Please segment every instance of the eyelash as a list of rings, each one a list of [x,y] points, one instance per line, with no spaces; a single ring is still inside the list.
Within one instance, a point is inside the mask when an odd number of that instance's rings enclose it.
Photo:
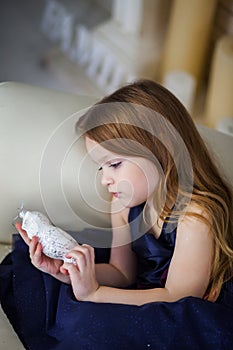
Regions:
[[[116,162],[109,165],[109,167],[114,167],[112,168],[117,169],[119,166],[120,168],[120,166],[122,162],[120,161],[118,162]],[[102,167],[101,167],[97,170],[100,171],[102,170]]]
[[[113,167],[114,169],[118,168],[121,164],[123,162],[119,161],[118,162],[110,164],[110,167]]]

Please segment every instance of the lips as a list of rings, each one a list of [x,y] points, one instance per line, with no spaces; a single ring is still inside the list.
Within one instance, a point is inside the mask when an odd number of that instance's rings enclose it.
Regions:
[[[119,193],[117,192],[112,192],[112,195],[116,198],[120,197],[119,196]]]

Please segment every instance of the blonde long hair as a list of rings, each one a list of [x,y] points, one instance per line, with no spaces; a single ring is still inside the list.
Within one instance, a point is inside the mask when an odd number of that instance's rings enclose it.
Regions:
[[[134,83],[126,85],[110,95],[105,97],[85,113],[79,120],[76,125],[78,133],[89,137],[114,153],[131,156],[139,156],[146,157],[151,160],[156,159],[160,166],[163,180],[160,185],[160,189],[156,194],[157,200],[155,201],[162,220],[169,217],[177,218],[182,214],[195,216],[208,224],[213,234],[214,244],[214,250],[211,274],[206,294],[210,295],[220,289],[223,283],[233,276],[233,222],[232,218],[233,200],[231,188],[221,176],[206,147],[191,117],[184,107],[175,96],[162,86],[150,80],[140,80]],[[186,211],[190,202],[203,210],[205,215]],[[163,200],[165,187],[166,191],[165,200]],[[176,204],[171,209],[171,203]]]

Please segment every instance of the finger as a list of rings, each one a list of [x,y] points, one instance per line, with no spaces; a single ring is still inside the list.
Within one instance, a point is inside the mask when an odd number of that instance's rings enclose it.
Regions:
[[[17,222],[15,225],[15,226],[17,230],[18,231],[25,242],[25,243],[29,245],[31,240],[30,239],[28,236],[26,231],[22,229],[21,224],[22,223]]]
[[[65,262],[64,263],[60,268],[61,273],[65,274],[63,275],[68,275],[72,281],[76,281],[76,282],[81,280],[81,273],[79,269],[78,265],[75,265],[71,263]]]
[[[60,267],[61,272],[65,274],[65,275],[69,275],[71,284],[72,284],[73,291],[77,299],[79,300],[79,299],[76,292],[77,288],[78,287],[83,284],[83,279],[82,274],[79,270],[78,266],[70,263],[65,262],[61,268]]]
[[[92,264],[94,255],[94,250],[91,246],[84,244],[82,245],[76,246],[74,249],[67,254],[67,257],[70,257],[76,259],[84,259],[85,265],[90,264]],[[79,255],[81,254],[82,256]]]
[[[68,269],[65,268],[63,264],[60,268],[60,272],[65,275],[69,275],[69,273]]]
[[[74,251],[69,252],[67,256],[67,258],[71,258],[73,259],[75,263],[71,263],[67,262],[66,263],[72,266],[72,265],[76,267],[80,272],[83,272],[85,269],[87,265],[87,263],[86,256],[82,253],[84,252],[75,250],[77,251],[72,250]]]
[[[95,253],[94,248],[89,245],[85,244],[83,244],[81,250],[83,253],[85,255],[87,264],[91,265],[92,267],[95,263]]]
[[[31,260],[36,264],[40,264],[42,256],[42,246],[38,241],[38,237],[34,236],[31,241],[31,242],[29,246],[29,252]]]
[[[35,236],[33,237],[32,238],[30,242],[29,249],[30,256],[34,256],[38,242],[38,238]]]
[[[83,247],[87,247],[89,251],[90,261],[91,263],[95,265],[95,252],[94,248],[88,245],[84,244]]]

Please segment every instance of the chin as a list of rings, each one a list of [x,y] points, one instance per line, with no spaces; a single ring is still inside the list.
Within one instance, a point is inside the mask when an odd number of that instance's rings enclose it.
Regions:
[[[129,200],[120,200],[122,205],[126,208],[131,208],[142,204],[146,202],[146,199],[133,199]]]

